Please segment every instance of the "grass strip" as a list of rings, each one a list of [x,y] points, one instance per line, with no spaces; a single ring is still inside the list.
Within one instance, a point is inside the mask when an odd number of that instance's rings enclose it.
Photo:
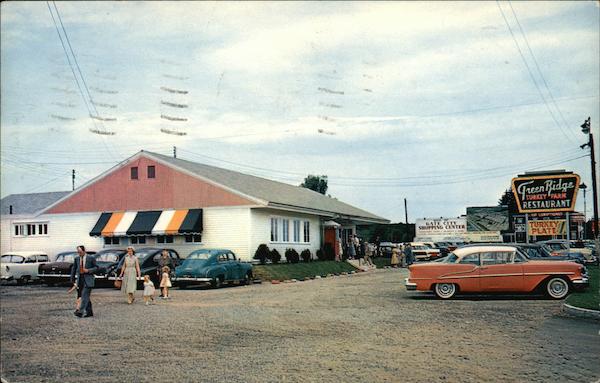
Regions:
[[[584,292],[576,292],[572,294],[567,298],[566,303],[573,306],[597,311],[600,310],[600,282],[599,284],[600,276],[600,269],[596,266],[589,266],[588,270],[590,285]]]
[[[253,266],[253,272],[254,276],[263,280],[284,280],[305,278],[309,278],[318,275],[323,275],[354,271],[356,270],[354,267],[346,262],[324,261],[315,261],[315,262],[288,264],[279,264],[257,265]]]

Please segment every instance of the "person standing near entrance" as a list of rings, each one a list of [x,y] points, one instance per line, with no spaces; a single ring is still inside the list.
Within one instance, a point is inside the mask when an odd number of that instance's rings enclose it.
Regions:
[[[81,294],[81,300],[79,308],[75,310],[74,315],[78,317],[93,317],[93,312],[91,298],[91,292],[95,285],[95,279],[94,274],[98,269],[96,261],[93,256],[86,254],[85,247],[81,245],[76,248],[80,259],[75,259],[71,272],[71,281],[77,284],[78,289]]]
[[[127,249],[127,254],[125,257],[121,271],[120,276],[123,279],[121,287],[121,291],[127,295],[128,299],[128,304],[132,304],[135,299],[134,294],[137,289],[137,278],[135,277],[141,278],[141,273],[138,259],[135,255],[135,251],[133,247],[129,246]]]
[[[412,248],[410,243],[407,243],[404,249],[405,259],[406,257],[406,262],[407,266],[409,266],[414,263]]]

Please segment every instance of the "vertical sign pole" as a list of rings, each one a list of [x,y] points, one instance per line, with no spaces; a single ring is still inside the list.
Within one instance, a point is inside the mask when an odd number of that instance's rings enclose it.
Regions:
[[[525,213],[525,223],[526,243],[529,243],[529,227],[528,223],[529,223],[528,213]]]
[[[567,241],[570,241],[570,213],[568,212],[566,212],[566,237]]]

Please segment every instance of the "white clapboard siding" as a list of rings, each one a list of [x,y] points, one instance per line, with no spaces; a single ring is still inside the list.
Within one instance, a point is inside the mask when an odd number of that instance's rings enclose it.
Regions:
[[[223,248],[231,250],[242,260],[250,260],[253,255],[249,255],[248,246],[248,242],[250,222],[250,217],[249,208],[245,207],[238,208],[203,208],[203,226],[202,241],[201,248]]]
[[[55,214],[41,215],[33,218],[5,219],[2,220],[2,253],[9,251],[20,251],[37,250],[45,252],[49,255],[50,259],[54,259],[57,253],[64,251],[74,251],[78,245],[84,245],[88,250],[97,251],[103,248],[103,240],[100,238],[89,237],[89,233],[95,224],[101,213],[79,213],[77,214]],[[20,223],[48,223],[48,235],[24,236],[14,236],[14,230],[13,225]]]
[[[256,208],[251,210],[251,219],[250,256],[253,257],[256,250],[260,244],[266,244],[271,249],[277,249],[281,255],[283,260],[285,259],[285,250],[289,248],[293,248],[299,253],[306,249],[310,249],[313,258],[316,258],[316,251],[320,248],[321,240],[320,218],[318,216],[270,209]],[[290,242],[281,242],[282,234],[281,236],[282,225],[280,221],[279,225],[279,242],[271,242],[271,218],[273,217],[284,219],[289,219],[289,238]],[[293,220],[301,220],[300,233],[300,243],[293,243]],[[310,221],[310,242],[306,243],[303,242],[303,221]]]

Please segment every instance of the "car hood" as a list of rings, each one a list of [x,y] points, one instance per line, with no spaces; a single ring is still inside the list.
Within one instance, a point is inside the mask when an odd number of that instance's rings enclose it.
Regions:
[[[200,272],[208,266],[209,266],[208,260],[186,260],[181,265],[176,267],[176,275],[186,274],[192,272],[197,273],[195,272]]]

